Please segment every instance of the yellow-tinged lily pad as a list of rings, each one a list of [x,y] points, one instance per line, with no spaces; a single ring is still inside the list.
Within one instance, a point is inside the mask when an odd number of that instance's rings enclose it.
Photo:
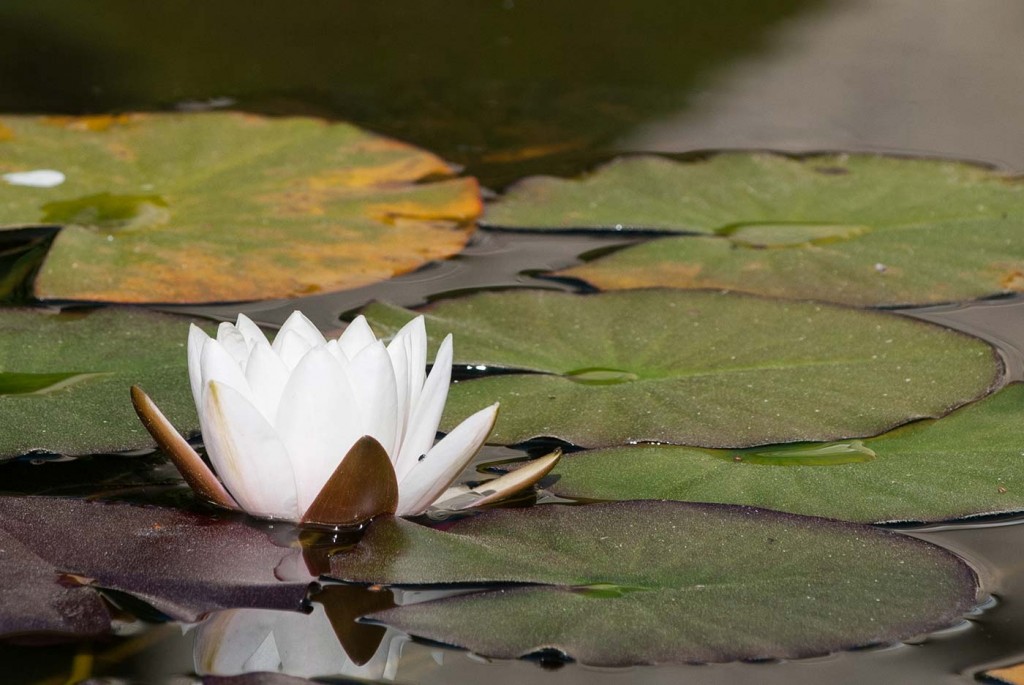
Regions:
[[[1024,184],[1020,179],[963,163],[856,155],[815,156],[799,159],[767,154],[721,154],[702,161],[680,162],[658,157],[625,158],[610,163],[581,180],[531,178],[512,188],[485,216],[486,224],[523,229],[653,230],[697,235],[664,238],[636,245],[558,273],[583,280],[603,290],[659,287],[728,289],[786,298],[823,300],[863,306],[921,304],[955,301],[1024,290]]]
[[[188,318],[124,309],[58,313],[41,310],[0,310],[0,429],[0,459],[40,450],[75,455],[152,447],[153,441],[134,415],[128,393],[132,383],[139,383],[158,399],[173,424],[187,434],[198,430],[198,423],[190,394],[183,331],[187,330]]]
[[[976,338],[898,315],[822,304],[770,300],[745,295],[675,290],[644,290],[580,295],[543,291],[515,290],[436,302],[424,311],[428,332],[435,347],[446,332],[454,333],[456,364],[531,372],[496,375],[459,382],[450,392],[443,429],[479,405],[499,400],[502,408],[491,441],[507,444],[550,435],[588,448],[650,441],[718,447],[741,447],[778,442],[831,440],[873,435],[912,419],[941,416],[957,406],[987,394],[1001,378],[1002,368],[992,348]],[[369,321],[383,334],[393,333],[416,313],[390,305],[375,304],[364,310]]]
[[[432,153],[343,124],[307,118],[273,119],[238,113],[196,114],[136,114],[113,117],[2,117],[0,123],[11,134],[0,142],[0,226],[55,225],[61,228],[36,278],[33,294],[42,299],[132,302],[206,302],[283,298],[367,285],[460,251],[481,208],[476,180],[452,177],[452,169]]]
[[[357,547],[331,558],[331,576],[365,583],[478,585],[499,582],[528,585],[403,606],[370,615],[374,619],[430,639],[457,644],[489,657],[512,658],[553,648],[593,665],[793,658],[897,640],[952,625],[976,604],[977,580],[967,565],[945,550],[899,534],[860,525],[743,507],[671,502],[634,501],[584,506],[544,505],[521,511],[496,510],[434,530],[398,519],[377,519]]]

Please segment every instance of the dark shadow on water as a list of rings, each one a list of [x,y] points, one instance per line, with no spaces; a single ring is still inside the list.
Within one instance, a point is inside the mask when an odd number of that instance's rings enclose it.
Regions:
[[[599,149],[639,124],[682,107],[699,90],[705,73],[744,55],[757,54],[771,48],[766,34],[775,25],[823,3],[819,0],[621,3],[614,0],[594,0],[583,7],[571,0],[385,0],[371,3],[348,0],[309,0],[299,9],[287,3],[164,1],[99,0],[88,5],[54,0],[6,0],[0,8],[0,111],[89,113],[143,109],[164,109],[227,98],[242,109],[280,114],[306,114],[342,118],[430,148],[496,188],[532,172],[571,174],[591,166]]]

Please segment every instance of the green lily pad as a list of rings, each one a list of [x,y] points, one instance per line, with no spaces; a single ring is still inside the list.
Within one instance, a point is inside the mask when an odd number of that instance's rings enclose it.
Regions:
[[[512,188],[484,217],[487,224],[525,229],[651,230],[703,234],[650,241],[557,273],[583,280],[601,289],[660,287],[729,289],[778,297],[825,300],[861,306],[920,304],[965,300],[1024,289],[1024,185],[1017,179],[964,163],[843,155],[794,158],[764,154],[722,154],[703,161],[683,163],[656,157],[627,158],[610,163],[582,180],[530,179]]]
[[[71,455],[130,450],[154,446],[152,440],[135,415],[129,399],[129,386],[139,384],[152,394],[172,422],[186,434],[199,430],[189,386],[185,349],[189,318],[122,309],[88,311],[60,313],[40,310],[0,310],[0,448],[0,458],[9,458],[38,449]]]
[[[665,499],[742,504],[761,506],[783,511],[866,522],[940,521],[971,516],[1024,511],[1024,385],[1016,384],[939,420],[914,423],[875,438],[849,443],[728,451],[672,446],[636,446],[566,455],[551,473],[556,479],[549,488],[560,496],[588,499]]]
[[[947,551],[895,533],[863,526],[750,508],[663,502],[626,502],[591,506],[546,505],[523,511],[493,511],[452,524],[442,532],[397,519],[375,521],[355,550],[332,557],[331,575],[351,581],[398,584],[512,582],[544,586],[500,590],[401,607],[370,615],[375,619],[430,639],[454,643],[487,656],[513,658],[544,649],[559,650],[594,665],[793,658],[897,640],[954,624],[975,603],[976,579],[971,569]]]
[[[434,345],[448,332],[454,333],[456,364],[528,370],[539,373],[500,375],[460,382],[451,389],[443,427],[449,428],[461,417],[497,400],[502,406],[491,441],[507,444],[551,435],[588,448],[651,441],[717,447],[741,447],[780,442],[828,440],[873,435],[913,419],[939,416],[990,391],[1001,375],[1001,366],[990,347],[977,339],[897,315],[807,303],[782,302],[735,294],[656,290],[581,295],[520,290],[442,301],[425,309],[427,327]],[[414,313],[391,305],[373,304],[364,312],[380,333],[391,334]]]
[[[137,114],[112,117],[3,117],[0,122],[10,134],[0,142],[0,227],[46,224],[62,226],[35,280],[34,291],[38,298],[128,302],[210,302],[292,297],[361,286],[417,268],[428,261],[457,253],[467,240],[481,204],[475,179],[423,180],[451,176],[451,169],[432,153],[346,125],[305,118],[272,119],[237,113]]]

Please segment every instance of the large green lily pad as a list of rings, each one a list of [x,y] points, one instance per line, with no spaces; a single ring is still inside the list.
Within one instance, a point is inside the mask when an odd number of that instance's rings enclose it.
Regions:
[[[1024,510],[1024,385],[1016,384],[941,419],[916,423],[856,444],[812,445],[757,448],[744,452],[669,446],[638,446],[579,453],[564,457],[553,472],[555,479],[550,489],[561,496],[589,499],[669,499],[762,506],[783,511],[866,522],[933,521]]]
[[[700,236],[668,238],[641,244],[558,273],[581,279],[601,289],[661,287],[728,289],[780,297],[834,301],[862,306],[938,303],[1024,290],[1024,185],[1017,179],[964,163],[847,155],[817,156],[800,159],[764,154],[722,154],[703,161],[682,163],[652,156],[617,160],[582,180],[529,179],[514,188],[485,215],[488,224],[519,228],[627,230],[638,229],[704,234]]]
[[[135,415],[128,395],[131,384],[140,384],[156,399],[169,419],[185,433],[198,431],[198,422],[189,387],[185,348],[189,322],[188,318],[122,309],[59,313],[40,310],[0,310],[0,437],[0,458],[17,456],[36,449],[72,455],[129,450],[154,446],[150,437]]]
[[[912,419],[939,416],[990,391],[1000,377],[1001,367],[989,345],[965,335],[892,314],[807,303],[782,302],[734,294],[669,290],[651,290],[585,295],[519,290],[438,302],[425,310],[428,330],[435,345],[448,331],[454,334],[456,363],[541,372],[492,376],[458,383],[451,390],[443,426],[448,427],[480,407],[499,400],[502,408],[491,441],[508,444],[551,435],[588,448],[652,441],[712,447],[741,447],[778,442],[828,440],[877,434]],[[380,333],[393,332],[414,313],[391,305],[374,304],[365,313]]]
[[[423,179],[451,176],[450,168],[434,155],[354,127],[306,118],[271,119],[236,113],[108,116],[104,117],[2,117],[0,122],[9,133],[0,144],[0,226],[53,225],[62,227],[36,279],[34,289],[38,298],[128,302],[210,302],[292,297],[365,285],[458,252],[464,246],[481,203],[474,179],[450,179],[427,183]]]
[[[460,645],[485,655],[510,658],[553,647],[589,664],[607,665],[801,657],[904,638],[953,624],[975,603],[976,581],[972,571],[949,552],[899,534],[863,526],[749,508],[667,502],[630,502],[587,506],[542,505],[525,511],[495,511],[454,523],[442,532],[397,519],[376,521],[355,550],[332,558],[332,575],[350,581],[398,584],[512,582],[544,586],[493,591],[387,610],[371,617],[421,636]]]

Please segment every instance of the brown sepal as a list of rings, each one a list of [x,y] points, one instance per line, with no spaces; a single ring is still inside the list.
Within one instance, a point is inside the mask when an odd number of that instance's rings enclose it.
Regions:
[[[338,526],[345,526],[361,523],[381,514],[394,514],[398,504],[398,486],[396,474],[386,451],[372,436],[362,436],[352,447],[323,487],[302,518],[302,523]]]
[[[138,386],[132,385],[131,390],[131,397],[134,408],[143,425],[158,445],[168,456],[186,482],[197,495],[205,500],[226,508],[238,510],[239,506],[199,455],[177,431],[152,400]]]
[[[480,506],[496,502],[522,491],[538,482],[552,470],[562,456],[562,448],[557,448],[549,454],[527,462],[518,468],[483,484],[472,490],[481,494],[481,498],[473,502],[471,506]]]

